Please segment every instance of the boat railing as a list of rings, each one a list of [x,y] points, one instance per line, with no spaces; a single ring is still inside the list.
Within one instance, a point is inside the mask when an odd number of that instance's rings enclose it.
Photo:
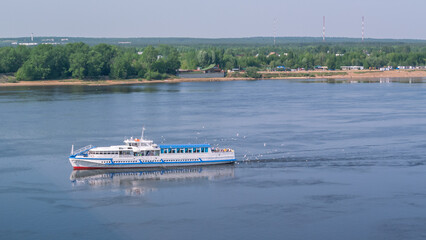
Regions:
[[[234,152],[234,150],[233,149],[225,148],[212,148],[212,152]]]
[[[93,148],[93,145],[89,145],[84,147],[83,147],[72,152],[72,156],[73,154],[74,156],[82,153],[89,150],[89,149]]]

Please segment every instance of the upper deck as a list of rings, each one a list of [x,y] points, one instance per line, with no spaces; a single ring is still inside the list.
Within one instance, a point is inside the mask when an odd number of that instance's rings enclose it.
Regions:
[[[160,145],[161,152],[162,154],[173,153],[206,153],[211,152],[211,146],[208,144],[188,144],[186,145]]]

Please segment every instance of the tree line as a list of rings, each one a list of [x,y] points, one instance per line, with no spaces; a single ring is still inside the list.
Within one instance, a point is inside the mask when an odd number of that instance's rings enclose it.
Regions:
[[[426,46],[418,45],[399,45],[391,46],[371,45],[367,47],[358,45],[350,46],[352,45],[310,45],[275,47],[271,46],[267,47],[227,48],[217,48],[195,49],[191,48],[184,50],[181,54],[182,67],[191,69],[197,66],[201,66],[214,63],[225,69],[255,67],[261,70],[275,68],[278,66],[284,66],[288,69],[294,69],[298,68],[313,69],[317,66],[326,66],[330,69],[340,69],[341,66],[363,66],[367,69],[371,67],[378,68],[384,66],[424,66],[426,63]]]
[[[312,69],[316,66],[326,66],[330,69],[338,69],[342,66],[349,66],[353,65],[378,68],[384,66],[426,66],[426,46],[422,44],[370,44],[366,45],[354,44],[328,44],[264,46],[252,46],[246,47],[230,46],[178,46],[160,45],[155,47],[149,46],[143,48],[127,47],[120,47],[108,44],[101,44],[90,46],[84,43],[72,43],[64,45],[40,45],[33,47],[20,46],[16,47],[0,47],[0,73],[15,73],[17,80],[33,80],[73,78],[84,79],[100,79],[108,77],[112,79],[141,78],[148,79],[163,79],[176,74],[177,69],[194,69],[214,64],[225,70],[236,68],[261,70],[284,66],[288,69],[297,68]]]
[[[60,45],[56,46],[50,45],[40,45],[31,48],[20,46],[15,48],[9,47],[0,48],[0,73],[8,73],[15,72],[17,80],[33,80],[73,78],[84,79],[97,79],[107,77],[114,79],[123,79],[135,77],[149,79],[161,79],[166,77],[170,74],[176,74],[176,69],[180,68],[179,54],[176,49],[169,46],[161,46],[157,48],[150,46],[146,47],[141,55],[134,49],[120,48],[114,45],[100,44],[92,47],[83,43],[71,43],[73,44]]]

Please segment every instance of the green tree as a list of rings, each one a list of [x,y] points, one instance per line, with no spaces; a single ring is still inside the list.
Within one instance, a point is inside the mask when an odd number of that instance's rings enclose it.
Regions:
[[[88,55],[82,52],[75,52],[77,53],[73,53],[70,57],[70,66],[69,70],[74,78],[83,79],[87,76],[88,68],[87,70]]]
[[[92,50],[88,53],[87,60],[87,76],[90,77],[94,77],[94,78],[102,76],[106,69],[105,65],[109,65],[108,63],[104,61],[104,57],[100,52],[93,50]],[[110,67],[108,66],[107,71],[109,72],[110,71]]]
[[[326,62],[328,69],[333,70],[333,69],[337,69],[337,65],[336,56],[334,55],[332,55],[328,57]]]
[[[132,63],[135,57],[132,53],[128,52],[123,53],[125,54],[121,54],[115,57],[112,62],[110,76],[115,79],[125,79],[133,75],[135,75],[135,71],[133,67],[132,68]]]
[[[258,73],[258,69],[254,67],[248,67],[246,70],[246,77],[253,78],[261,78],[261,74]]]
[[[156,62],[158,58],[159,53],[158,52],[153,46],[147,46],[144,50],[141,56],[142,63],[146,69],[151,70],[152,64]]]
[[[97,66],[102,68],[101,69],[100,75],[102,75],[106,76],[110,74],[111,69],[112,59],[117,56],[118,52],[118,50],[116,46],[114,46],[106,44],[99,44],[95,46],[94,46],[92,50],[100,55],[96,54],[98,61],[103,63],[101,67],[100,64]]]
[[[204,50],[200,50],[197,55],[197,57],[198,63],[200,67],[205,67],[209,65],[211,61],[210,60],[209,54]]]

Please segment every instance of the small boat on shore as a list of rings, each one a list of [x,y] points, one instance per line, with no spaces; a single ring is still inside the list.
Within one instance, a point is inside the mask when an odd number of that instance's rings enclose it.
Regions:
[[[186,166],[211,165],[216,164],[234,163],[236,160],[234,150],[225,148],[214,148],[207,144],[190,144],[168,145],[157,145],[151,140],[147,140],[143,138],[143,131],[140,139],[132,138],[124,140],[124,145],[111,146],[107,147],[95,147],[91,145],[82,148],[75,151],[73,145],[69,159],[74,170],[91,169],[107,169],[130,168],[175,167]]]

